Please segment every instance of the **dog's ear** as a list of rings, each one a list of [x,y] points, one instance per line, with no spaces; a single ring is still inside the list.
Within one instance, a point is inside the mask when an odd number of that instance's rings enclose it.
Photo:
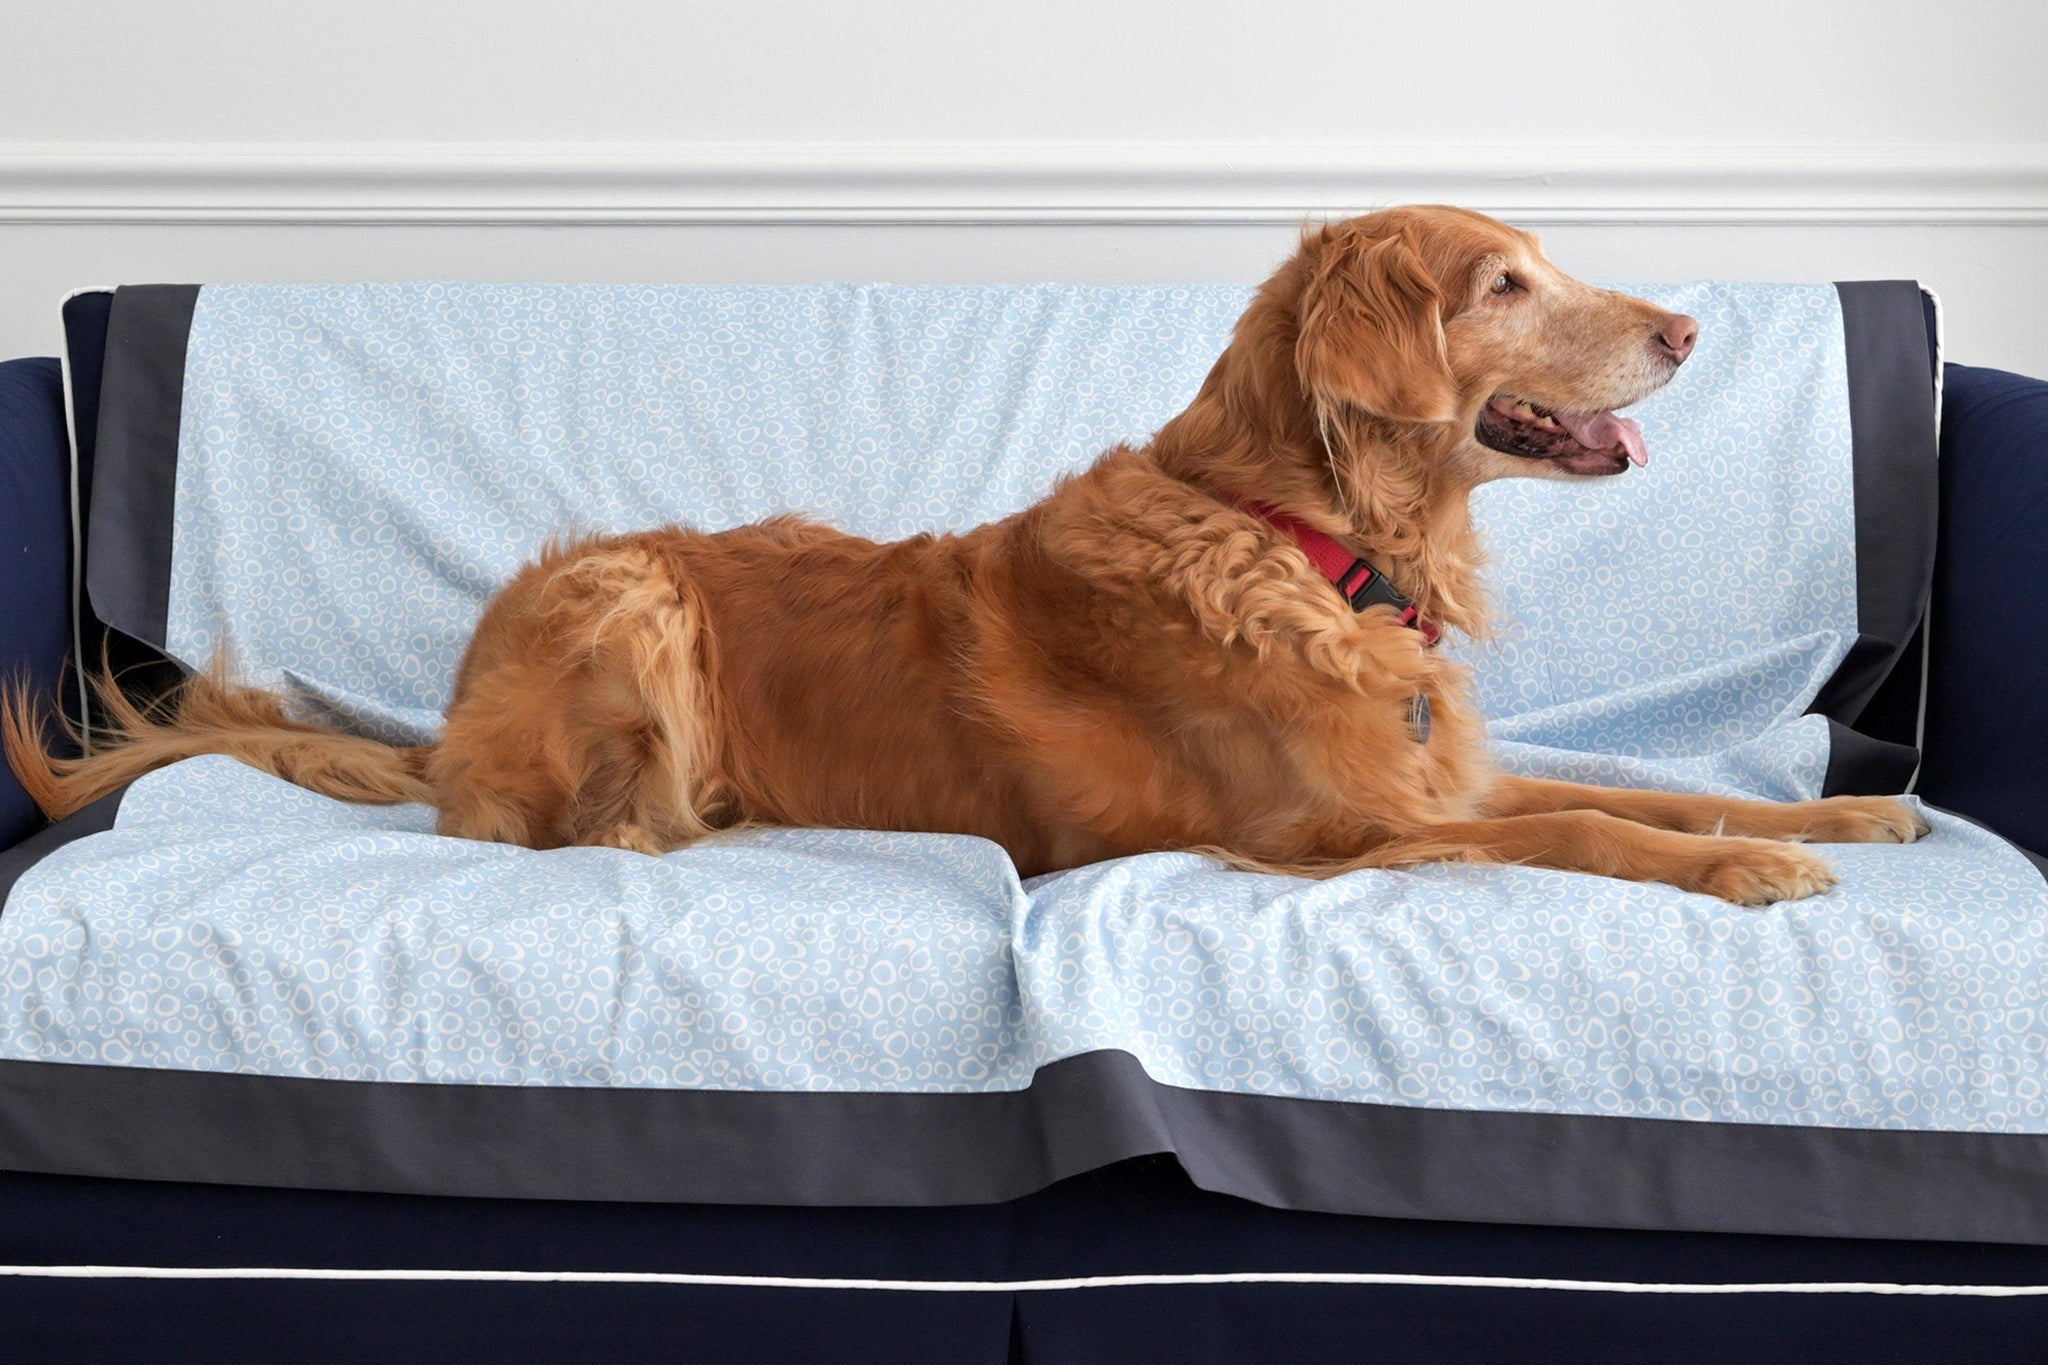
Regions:
[[[1401,231],[1374,238],[1346,225],[1326,233],[1323,248],[1302,298],[1296,365],[1305,388],[1320,410],[1344,403],[1398,422],[1430,423],[1456,420],[1458,401],[1457,384],[1449,366],[1441,317],[1442,291],[1407,235]]]

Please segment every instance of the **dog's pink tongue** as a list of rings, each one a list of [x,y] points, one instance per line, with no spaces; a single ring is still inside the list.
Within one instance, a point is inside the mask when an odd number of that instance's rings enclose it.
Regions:
[[[1633,418],[1619,417],[1611,411],[1586,414],[1560,412],[1554,414],[1558,422],[1564,426],[1578,443],[1593,451],[1602,451],[1621,446],[1635,465],[1644,468],[1647,464],[1647,449],[1640,423]]]

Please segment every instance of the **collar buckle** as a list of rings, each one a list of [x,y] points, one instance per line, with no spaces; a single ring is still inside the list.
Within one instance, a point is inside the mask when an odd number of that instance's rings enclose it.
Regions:
[[[1268,504],[1232,498],[1231,502],[1241,510],[1264,521],[1292,539],[1316,568],[1339,592],[1355,612],[1380,604],[1392,608],[1402,625],[1418,630],[1428,646],[1435,646],[1443,634],[1437,623],[1421,614],[1410,597],[1400,591],[1373,565],[1339,546],[1333,538]]]
[[[1413,608],[1412,600],[1393,586],[1389,580],[1366,560],[1358,558],[1333,582],[1355,612],[1374,605],[1389,605],[1398,615]]]

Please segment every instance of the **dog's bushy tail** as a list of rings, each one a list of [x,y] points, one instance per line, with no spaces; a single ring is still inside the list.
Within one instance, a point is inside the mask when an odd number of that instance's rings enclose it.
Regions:
[[[432,746],[398,747],[292,720],[274,694],[230,683],[222,667],[191,676],[159,700],[144,707],[125,695],[113,673],[104,670],[92,680],[101,716],[93,722],[91,751],[79,759],[54,757],[46,746],[46,714],[25,686],[15,683],[0,687],[0,745],[21,786],[51,820],[61,819],[151,771],[188,757],[223,754],[317,793],[339,799],[376,804],[432,802],[434,794],[423,773]],[[54,719],[76,744],[79,737],[66,717]]]

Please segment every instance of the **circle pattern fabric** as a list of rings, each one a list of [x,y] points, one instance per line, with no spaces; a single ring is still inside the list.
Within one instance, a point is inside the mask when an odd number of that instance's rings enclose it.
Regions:
[[[1833,1126],[2048,1132],[2042,996],[2048,903],[2040,873],[1992,835],[1944,815],[1920,845],[1830,846],[1844,879],[1830,894],[1757,913],[1663,887],[1527,868],[1437,867],[1307,882],[1229,872],[1190,854],[1145,855],[1020,883],[999,847],[970,837],[797,830],[730,836],[658,858],[599,848],[537,852],[433,836],[425,808],[351,808],[214,756],[162,769],[132,787],[114,830],[63,847],[29,871],[0,918],[0,1056],[48,1061],[418,1082],[945,1093],[1019,1089],[1054,1059],[1114,1047],[1166,1084],[1218,1091],[1411,1105]]]
[[[1185,854],[1132,858],[1022,884],[994,844],[947,836],[784,830],[727,837],[656,859],[607,849],[536,852],[435,837],[426,810],[349,808],[213,757],[166,768],[131,787],[114,830],[59,849],[22,878],[0,919],[0,1055],[50,1061],[425,1082],[947,1092],[1018,1089],[1054,1058],[1119,1047],[1171,1085],[1335,1100],[1777,1123],[2045,1132],[2041,876],[1993,836],[1942,816],[1922,845],[1830,848],[1844,881],[1829,894],[1756,914],[1666,888],[1525,868],[1438,867],[1309,883],[1231,873]],[[1247,298],[1244,288],[793,289],[412,285],[209,287],[194,316],[183,408],[169,646],[195,664],[221,651],[311,712],[388,738],[432,735],[470,628],[486,596],[551,534],[680,522],[713,529],[795,509],[877,538],[965,527],[1016,509],[1115,442],[1141,439],[1191,397]],[[1802,712],[1855,636],[1854,518],[1840,319],[1832,289],[1698,284],[1638,290],[1701,319],[1700,348],[1672,386],[1641,407],[1652,464],[1600,485],[1497,484],[1479,499],[1501,631],[1489,645],[1460,645],[1510,768],[1584,780],[1794,798],[1816,794],[1828,757],[1826,725]]]

